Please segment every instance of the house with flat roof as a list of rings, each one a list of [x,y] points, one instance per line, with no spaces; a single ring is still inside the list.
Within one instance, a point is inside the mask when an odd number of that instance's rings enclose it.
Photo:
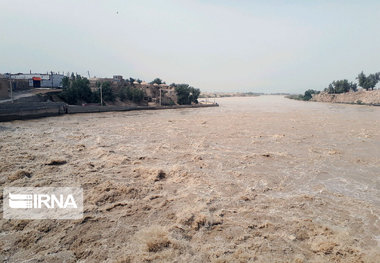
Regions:
[[[19,81],[28,81],[28,85],[29,87],[38,88],[62,88],[62,80],[65,76],[63,74],[51,73],[44,74],[38,73],[28,73],[26,74],[22,73],[12,74],[6,73],[8,74],[4,74],[6,78],[10,78],[17,83]]]

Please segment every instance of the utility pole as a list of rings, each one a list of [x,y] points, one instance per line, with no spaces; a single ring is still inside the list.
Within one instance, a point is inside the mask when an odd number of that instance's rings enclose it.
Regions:
[[[101,106],[103,106],[102,92],[102,84],[100,84],[100,96],[101,102]]]
[[[162,106],[162,90],[160,87],[160,106]]]
[[[9,76],[10,89],[11,95],[11,102],[13,103],[14,102],[13,97],[13,87],[11,77],[11,73]]]

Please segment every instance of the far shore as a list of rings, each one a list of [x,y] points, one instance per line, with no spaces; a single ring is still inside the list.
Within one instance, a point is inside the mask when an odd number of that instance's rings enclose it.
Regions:
[[[361,105],[374,106],[380,106],[380,90],[371,90],[367,91],[365,90],[361,90],[356,92],[349,92],[337,94],[330,94],[326,92],[322,92],[317,94],[313,94],[309,101],[320,102],[336,103],[347,104]],[[303,96],[297,95],[290,95],[286,97],[290,99],[303,100]]]

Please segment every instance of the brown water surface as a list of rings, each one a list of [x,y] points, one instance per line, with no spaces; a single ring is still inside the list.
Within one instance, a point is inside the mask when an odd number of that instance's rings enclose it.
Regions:
[[[85,220],[74,221],[46,220],[1,220],[1,259],[16,262],[29,259],[33,262],[40,260],[60,262],[64,260],[139,262],[143,261],[230,262],[327,262],[380,262],[380,107],[304,102],[286,99],[280,96],[262,96],[246,98],[230,98],[216,99],[221,107],[215,108],[67,115],[59,117],[0,123],[1,186],[83,186],[85,196]],[[67,161],[62,165],[46,165],[53,160]],[[20,171],[31,172],[31,178],[20,176]]]

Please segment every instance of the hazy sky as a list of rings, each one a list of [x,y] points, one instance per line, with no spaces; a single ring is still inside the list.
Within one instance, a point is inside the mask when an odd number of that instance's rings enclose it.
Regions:
[[[0,72],[21,72],[72,71],[84,75],[89,71],[92,76],[110,76],[118,74],[150,81],[156,77],[160,77],[169,83],[188,83],[204,91],[300,92],[310,88],[321,90],[333,80],[346,78],[353,81],[360,71],[371,73],[380,71],[380,1],[286,0],[245,1],[241,0],[183,0],[138,0],[134,1],[110,0],[99,1],[95,0],[0,0]]]

